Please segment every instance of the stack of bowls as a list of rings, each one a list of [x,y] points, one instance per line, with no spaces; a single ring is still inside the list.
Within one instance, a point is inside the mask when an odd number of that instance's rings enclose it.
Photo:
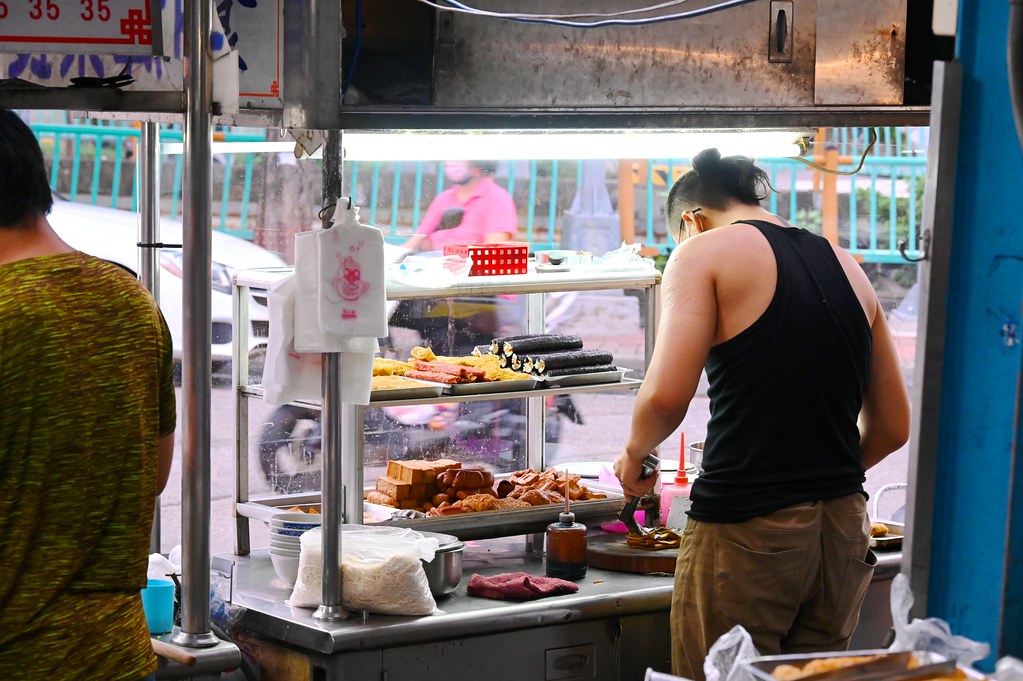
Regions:
[[[321,517],[316,514],[310,514],[295,512],[282,512],[273,515],[269,521],[270,529],[270,547],[269,551],[274,569],[278,577],[290,586],[294,586],[297,577],[301,544],[301,535],[305,532],[321,525]]]

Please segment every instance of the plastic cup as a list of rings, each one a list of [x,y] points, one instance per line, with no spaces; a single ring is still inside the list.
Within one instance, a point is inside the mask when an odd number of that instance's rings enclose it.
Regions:
[[[160,579],[148,579],[147,587],[141,590],[142,602],[148,627],[151,634],[161,634],[171,632],[173,628],[173,619],[175,587],[173,581]]]

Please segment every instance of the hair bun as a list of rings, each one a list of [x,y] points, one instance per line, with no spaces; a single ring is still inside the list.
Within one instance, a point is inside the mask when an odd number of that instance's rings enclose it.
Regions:
[[[715,148],[708,148],[698,153],[693,159],[693,168],[700,174],[712,174],[719,164],[721,160],[720,152]]]

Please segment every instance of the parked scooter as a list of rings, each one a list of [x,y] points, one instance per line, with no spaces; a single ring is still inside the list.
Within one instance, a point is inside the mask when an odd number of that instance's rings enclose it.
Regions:
[[[382,465],[390,458],[427,457],[453,451],[459,451],[489,463],[497,470],[512,470],[521,466],[524,458],[526,420],[521,399],[366,408],[364,425],[364,463]],[[260,464],[265,477],[275,491],[286,494],[320,490],[320,459],[322,447],[322,435],[319,410],[293,405],[283,405],[273,412],[263,429],[259,450]],[[562,418],[581,425],[583,419],[568,395],[546,397],[545,437],[547,442],[556,443],[561,438]]]

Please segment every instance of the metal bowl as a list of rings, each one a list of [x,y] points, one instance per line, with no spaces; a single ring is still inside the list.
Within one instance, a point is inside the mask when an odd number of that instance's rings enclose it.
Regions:
[[[456,589],[460,582],[462,574],[462,560],[465,547],[464,542],[456,541],[440,545],[433,560],[429,562],[422,562],[428,580],[431,592],[434,597],[440,597],[451,593]]]

